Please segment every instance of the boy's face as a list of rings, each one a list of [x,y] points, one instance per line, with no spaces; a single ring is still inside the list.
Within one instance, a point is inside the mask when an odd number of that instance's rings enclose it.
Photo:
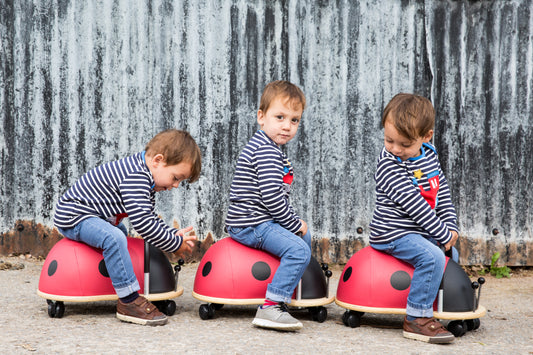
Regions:
[[[278,145],[283,145],[290,141],[296,134],[301,118],[303,112],[302,105],[297,102],[289,101],[288,98],[277,96],[270,104],[266,112],[259,110],[257,114],[257,120],[261,128],[269,138],[273,140]]]
[[[387,120],[384,125],[384,144],[387,151],[401,159],[402,161],[419,156],[421,153],[421,147],[423,143],[428,143],[433,135],[433,130],[430,130],[426,136],[411,140],[400,134],[391,121]]]
[[[166,190],[170,190],[173,188],[177,188],[181,182],[187,179],[191,176],[192,166],[189,162],[181,162],[175,165],[168,165],[165,163],[163,155],[158,154],[151,160],[150,169],[155,183],[154,190],[157,192]]]

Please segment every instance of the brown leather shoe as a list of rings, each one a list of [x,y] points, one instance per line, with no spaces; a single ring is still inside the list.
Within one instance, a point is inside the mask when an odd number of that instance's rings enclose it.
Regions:
[[[139,296],[136,300],[130,303],[123,303],[119,298],[117,305],[117,310],[116,317],[122,321],[143,325],[149,325],[153,326],[166,324],[168,320],[166,316],[157,309],[152,303],[142,296]]]
[[[420,340],[431,343],[449,343],[454,341],[455,339],[454,335],[445,329],[443,325],[434,318],[418,318],[409,322],[405,316],[403,326],[403,336],[410,339]]]

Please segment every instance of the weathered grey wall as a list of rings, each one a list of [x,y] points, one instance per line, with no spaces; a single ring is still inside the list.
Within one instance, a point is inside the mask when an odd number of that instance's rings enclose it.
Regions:
[[[191,131],[204,153],[203,173],[199,183],[159,196],[159,210],[166,221],[195,226],[201,239],[211,232],[215,239],[222,236],[227,193],[238,153],[256,128],[255,112],[263,85],[274,79],[289,79],[303,88],[309,103],[297,138],[286,147],[295,167],[294,204],[310,225],[330,261],[347,261],[355,246],[367,243],[374,196],[373,170],[383,140],[378,120],[384,105],[399,91],[417,92],[431,98],[437,110],[436,144],[451,185],[463,238],[460,246],[464,263],[487,263],[496,250],[509,265],[533,264],[533,217],[531,213],[533,161],[529,153],[533,144],[533,2],[527,0],[505,1],[368,0],[354,1],[230,1],[164,1],[0,0],[0,220],[2,242],[20,220],[52,227],[53,204],[75,179],[95,165],[139,151],[154,133],[171,126]]]

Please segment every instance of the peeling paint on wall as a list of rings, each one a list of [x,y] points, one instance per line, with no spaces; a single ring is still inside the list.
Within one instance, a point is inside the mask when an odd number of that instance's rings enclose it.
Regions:
[[[350,1],[259,1],[225,0],[177,1],[165,0],[143,1],[3,1],[0,7],[0,228],[4,240],[20,220],[51,228],[54,205],[60,195],[82,174],[96,165],[140,151],[153,135],[169,126],[189,130],[203,151],[203,172],[199,182],[158,196],[158,209],[166,222],[194,226],[200,239],[222,237],[227,195],[238,153],[256,129],[255,113],[262,88],[270,80],[287,79],[301,86],[309,102],[297,138],[286,147],[295,169],[293,204],[310,226],[315,240],[314,253],[332,262],[342,262],[368,241],[368,228],[374,204],[373,170],[383,140],[378,120],[385,104],[399,91],[415,92],[430,97],[437,110],[436,142],[458,211],[463,263],[490,263],[490,256],[498,250],[509,265],[531,265],[533,188],[533,160],[528,153],[533,143],[533,3],[529,1],[472,1],[432,0],[382,2],[374,0]],[[495,227],[501,232],[496,236],[491,233]]]

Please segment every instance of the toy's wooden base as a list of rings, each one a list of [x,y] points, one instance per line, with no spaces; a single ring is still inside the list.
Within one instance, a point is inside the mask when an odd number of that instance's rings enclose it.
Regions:
[[[111,301],[119,299],[116,294],[103,295],[91,296],[66,296],[56,295],[44,293],[38,290],[37,294],[41,297],[48,300],[66,302],[86,302],[107,301]],[[150,301],[156,301],[167,300],[181,296],[183,294],[184,290],[182,286],[178,285],[177,290],[163,293],[158,293],[142,295]]]
[[[206,296],[198,294],[193,291],[192,294],[193,297],[201,301],[215,304],[234,305],[259,305],[263,304],[265,300],[264,298],[246,299],[239,299],[219,298]],[[313,299],[304,299],[298,300],[292,299],[290,304],[287,304],[292,307],[312,307],[323,306],[331,303],[334,301],[334,297],[328,297]]]
[[[440,312],[434,311],[434,317],[438,319],[449,320],[458,320],[477,319],[482,317],[486,315],[486,308],[480,304],[475,312]],[[341,307],[351,310],[361,312],[368,313],[391,314],[406,314],[406,308],[381,308],[361,306],[346,303],[335,299],[335,303]]]

